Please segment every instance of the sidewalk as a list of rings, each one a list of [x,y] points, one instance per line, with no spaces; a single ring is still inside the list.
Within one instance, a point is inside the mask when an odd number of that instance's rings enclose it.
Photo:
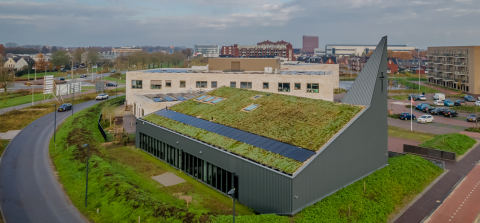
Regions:
[[[394,152],[399,153],[403,153],[403,145],[405,144],[417,146],[422,143],[414,140],[409,140],[393,137],[388,137],[388,150]]]
[[[480,210],[480,165],[476,165],[473,170],[469,173],[444,202],[425,222],[437,223],[448,222],[469,223],[474,221],[478,214]]]

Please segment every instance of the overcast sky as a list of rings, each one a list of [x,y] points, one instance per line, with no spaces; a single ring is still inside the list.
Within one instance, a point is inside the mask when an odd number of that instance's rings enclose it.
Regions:
[[[166,46],[170,45],[191,47],[195,44],[212,44],[227,45],[236,44],[255,44],[267,39],[272,41],[283,40],[290,42],[296,48],[302,47],[302,35],[312,35],[319,36],[319,45],[340,43],[347,44],[377,44],[381,37],[387,35],[389,44],[406,44],[426,49],[429,46],[466,45],[480,45],[480,0],[315,0],[133,0],[86,0],[82,1],[68,0],[6,1],[0,0],[0,43],[13,42],[20,44],[33,44],[67,46],[110,46],[145,45]]]

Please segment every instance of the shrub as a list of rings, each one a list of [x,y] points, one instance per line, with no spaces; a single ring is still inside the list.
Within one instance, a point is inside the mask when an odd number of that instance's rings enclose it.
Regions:
[[[470,137],[463,134],[455,133],[449,133],[451,134],[438,135],[433,139],[425,142],[420,145],[422,147],[430,148],[445,151],[454,152],[458,155],[462,155],[476,143],[476,141]]]

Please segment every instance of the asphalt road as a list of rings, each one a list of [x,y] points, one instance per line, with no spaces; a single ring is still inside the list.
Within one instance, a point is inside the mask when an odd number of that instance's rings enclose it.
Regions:
[[[88,222],[70,201],[68,197],[61,188],[54,175],[51,162],[49,156],[48,147],[51,137],[53,137],[54,113],[50,113],[36,120],[26,127],[11,141],[3,155],[0,162],[0,205],[3,216],[7,223],[47,222],[51,223],[56,222],[68,223],[83,222]],[[100,102],[101,101],[91,101],[80,104],[74,105],[74,111],[77,112]],[[69,110],[68,112],[57,113],[57,126],[72,114]]]

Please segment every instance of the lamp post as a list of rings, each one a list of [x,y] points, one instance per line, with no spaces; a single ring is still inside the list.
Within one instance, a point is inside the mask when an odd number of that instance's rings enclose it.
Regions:
[[[57,111],[56,104],[51,105],[55,107],[55,111],[53,112],[55,112],[55,116],[53,117],[55,117],[54,122],[54,141],[55,143],[56,129],[56,115]]]
[[[74,103],[75,91],[76,83],[74,83],[73,92],[72,102],[72,106],[71,111],[72,109],[72,116],[74,112],[73,109]]]
[[[88,190],[88,179],[89,167],[88,163],[89,165],[89,144],[85,144],[81,147],[83,148],[87,147],[87,155],[86,170],[87,168],[86,177],[86,184],[85,201],[85,207],[87,207]]]
[[[228,195],[231,195],[233,199],[233,223],[235,222],[235,188],[231,189],[228,193]]]

